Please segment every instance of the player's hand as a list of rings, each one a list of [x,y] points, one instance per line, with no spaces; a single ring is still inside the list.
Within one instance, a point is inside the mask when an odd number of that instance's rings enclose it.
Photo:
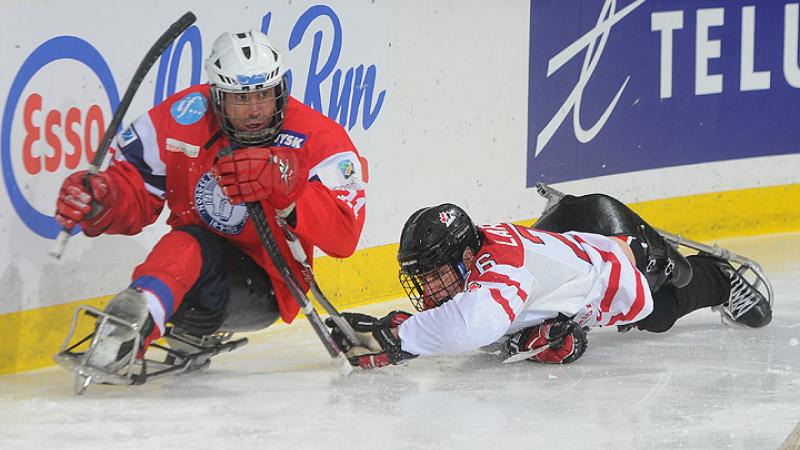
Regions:
[[[570,363],[581,357],[587,348],[588,342],[586,330],[568,319],[567,321],[549,322],[522,330],[511,337],[508,342],[508,351],[511,355],[522,352],[535,352],[529,359],[541,363],[564,364]]]
[[[99,173],[89,177],[89,183],[91,187],[91,192],[84,186],[83,179],[88,171],[79,171],[68,176],[62,184],[56,203],[56,221],[66,229],[72,229],[76,224],[80,224],[86,236],[97,236],[107,229],[112,222],[111,206],[116,202],[118,195],[117,190],[106,173]]]
[[[325,318],[325,323],[331,330],[331,335],[336,343],[345,353],[349,353],[354,347],[363,347],[354,351],[363,353],[376,352],[381,350],[380,344],[375,339],[372,335],[372,331],[377,324],[379,319],[366,314],[343,312],[342,317],[350,326],[354,331],[361,345],[354,345],[349,341],[344,333],[331,317]]]
[[[308,169],[298,150],[286,147],[249,147],[236,150],[232,153],[219,159],[216,163],[213,170],[224,193],[234,204],[265,200],[276,209],[281,210],[289,208],[299,196],[308,182]]]
[[[406,352],[401,349],[400,339],[392,333],[392,329],[397,327],[412,315],[401,311],[394,311],[380,319],[359,313],[343,313],[342,316],[353,328],[361,342],[359,346],[352,346],[347,342],[343,335],[330,318],[326,319],[326,324],[332,328],[332,334],[338,343],[342,342],[342,347],[345,351],[351,365],[367,369],[376,368],[400,363],[417,356]]]

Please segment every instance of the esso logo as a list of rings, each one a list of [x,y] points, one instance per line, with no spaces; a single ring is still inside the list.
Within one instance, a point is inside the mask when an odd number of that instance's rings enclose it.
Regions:
[[[47,41],[34,50],[21,66],[11,86],[3,113],[0,134],[0,157],[5,185],[16,212],[28,227],[40,236],[50,239],[55,238],[61,228],[53,218],[55,194],[64,176],[80,167],[87,167],[94,157],[106,127],[103,111],[114,111],[119,103],[119,96],[113,76],[105,60],[91,44],[75,36],[59,36]],[[74,90],[64,92],[64,85],[75,86]]]
[[[75,169],[84,158],[88,163],[93,159],[97,149],[92,143],[92,133],[94,129],[94,136],[101,136],[105,128],[102,110],[97,104],[92,104],[84,113],[80,108],[70,107],[65,114],[58,109],[51,109],[45,113],[43,123],[36,123],[34,115],[43,111],[43,97],[35,92],[27,96],[23,109],[23,118],[25,133],[22,148],[23,165],[27,175],[37,175],[43,170],[55,172],[64,165],[69,169]],[[53,152],[36,152],[35,147],[44,140]]]

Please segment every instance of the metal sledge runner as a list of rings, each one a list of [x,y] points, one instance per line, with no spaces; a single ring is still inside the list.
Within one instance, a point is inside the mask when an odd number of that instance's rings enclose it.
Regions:
[[[97,345],[98,337],[102,335],[102,330],[110,324],[129,328],[133,335],[132,350],[141,348],[141,334],[138,325],[127,321],[87,305],[80,305],[75,311],[70,329],[59,353],[54,356],[55,361],[75,374],[74,391],[76,395],[84,395],[91,384],[140,385],[150,380],[205,369],[210,365],[213,356],[240,348],[248,343],[248,338],[232,339],[234,333],[224,332],[198,337],[192,335],[175,326],[171,326],[166,329],[164,337],[168,345],[152,343],[148,355],[157,351],[161,353],[161,359],[139,357],[138,351],[131,351],[127,357],[121,360],[119,369],[113,372],[96,367],[88,363]],[[74,337],[78,322],[82,314],[97,320],[97,326],[94,332],[73,343]],[[89,347],[81,351],[78,349],[89,340]]]
[[[661,229],[653,228],[654,232],[669,245],[659,254],[652,256],[645,269],[648,280],[656,290],[664,283],[685,286],[691,278],[691,271],[679,250],[694,250],[699,254],[715,258],[723,263],[723,270],[731,280],[731,293],[729,302],[711,308],[719,312],[723,323],[743,326],[758,327],[766,325],[771,318],[771,311],[774,306],[774,293],[771,283],[760,265],[754,260],[734,253],[716,244],[707,245]],[[642,225],[628,225],[639,217],[630,211],[634,218],[626,217],[622,210],[631,211],[609,197],[594,202],[611,206],[601,206],[604,210],[604,217],[611,218],[597,225],[582,224],[586,226],[598,226],[598,230],[584,230],[603,234],[630,234],[632,229],[647,240],[647,232]],[[536,183],[538,193],[548,200],[539,220],[534,226],[549,226],[562,220],[555,212],[560,202],[568,197],[572,199],[576,198],[542,183]],[[651,245],[650,249],[658,253],[657,245]],[[574,226],[575,221],[571,220],[569,225]],[[548,220],[554,216],[557,220]],[[650,241],[656,240],[650,236]]]

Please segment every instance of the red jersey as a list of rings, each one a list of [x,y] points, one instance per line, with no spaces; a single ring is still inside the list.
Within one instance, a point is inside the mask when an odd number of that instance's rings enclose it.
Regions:
[[[245,204],[231,204],[210,173],[219,150],[230,145],[210,107],[209,85],[197,85],[176,93],[138,119],[116,137],[112,150],[114,158],[107,172],[120,189],[120,200],[113,206],[114,220],[106,234],[135,234],[156,220],[165,202],[171,211],[167,223],[174,228],[188,225],[205,227],[228,240],[256,261],[271,277],[282,319],[288,323],[292,321],[299,309],[289,290],[261,244]],[[308,184],[296,202],[297,225],[294,230],[312,262],[314,245],[333,257],[347,257],[355,251],[364,223],[366,201],[358,153],[342,126],[291,97],[287,105],[283,128],[272,145],[293,148],[303,153],[310,169]],[[308,288],[274,218],[270,205],[261,202],[280,250],[304,289]]]

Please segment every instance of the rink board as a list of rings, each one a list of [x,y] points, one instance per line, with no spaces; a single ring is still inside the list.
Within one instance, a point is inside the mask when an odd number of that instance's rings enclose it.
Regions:
[[[695,240],[709,241],[732,236],[747,236],[800,230],[800,208],[786,208],[800,203],[800,185],[783,186],[708,194],[632,204],[631,208],[655,226]],[[324,256],[317,261],[315,273],[322,289],[338,309],[345,310],[404,296],[397,280],[396,244],[358,250],[351,258],[339,260]],[[17,312],[0,316],[0,374],[49,366],[53,364],[52,357],[65,338],[74,308],[81,303],[102,307],[112,296],[105,296],[60,305]],[[519,222],[529,226],[535,219]],[[89,329],[85,327],[80,330],[88,334]]]
[[[0,373],[48,365],[77,303],[98,304],[130,283],[130,273],[168,229],[164,217],[135,237],[73,235],[60,262],[47,257],[59,228],[52,216],[56,193],[66,174],[85,168],[142,55],[169,23],[190,9],[199,19],[163,54],[146,77],[125,118],[127,123],[172,93],[205,80],[202,64],[215,37],[222,31],[254,28],[265,32],[287,59],[292,96],[343,125],[368,166],[366,221],[356,254],[342,262],[318,255],[318,277],[326,293],[341,309],[399,296],[394,253],[405,218],[421,207],[450,201],[464,206],[476,222],[532,222],[545,204],[533,186],[542,180],[569,194],[606,193],[635,208],[656,225],[698,239],[798,229],[800,158],[798,34],[800,30],[800,7],[792,0],[765,2],[697,0],[496,0],[489,7],[481,0],[382,0],[264,2],[232,0],[225,5],[181,0],[144,5],[118,0],[22,0],[0,3],[0,38],[4,60],[0,75]]]

